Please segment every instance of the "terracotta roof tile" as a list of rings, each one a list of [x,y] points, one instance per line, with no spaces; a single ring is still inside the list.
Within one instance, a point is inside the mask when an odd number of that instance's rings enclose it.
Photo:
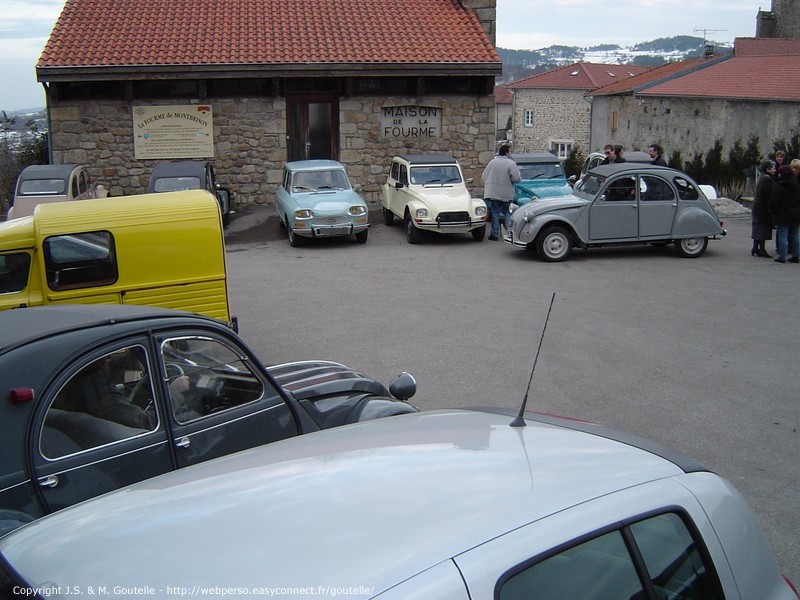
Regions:
[[[473,12],[463,7],[455,0],[67,0],[38,62],[37,67],[232,64],[336,63],[499,63],[500,59]]]
[[[691,70],[709,62],[709,58],[697,58],[689,60],[669,63],[629,78],[597,89],[587,94],[589,96],[621,94],[633,91],[639,89],[648,84],[676,76],[677,74]]]
[[[637,92],[642,95],[663,96],[724,98],[746,100],[800,101],[800,57],[800,39],[748,38],[736,38],[734,45],[734,53],[727,60],[711,61],[700,69],[691,69],[677,77],[657,82]]]
[[[620,80],[629,78],[648,71],[649,67],[578,62],[519,80],[507,86],[512,89],[527,89],[534,88],[586,90],[593,90]]]
[[[496,104],[513,104],[513,93],[509,90],[507,86],[499,85],[495,87],[495,100]]]

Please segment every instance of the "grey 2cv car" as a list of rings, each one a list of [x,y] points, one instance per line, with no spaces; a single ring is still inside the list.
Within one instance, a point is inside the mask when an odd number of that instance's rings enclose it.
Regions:
[[[390,394],[410,396],[415,388],[407,373],[395,379],[389,391],[380,383],[338,363],[327,361],[301,361],[265,367],[234,332],[215,319],[178,311],[126,305],[58,305],[0,312],[0,491],[0,535],[28,521],[92,497],[156,475],[269,442],[351,422],[416,411],[414,407]]]
[[[726,234],[718,217],[699,185],[683,172],[671,168],[638,164],[622,163],[595,167],[576,185],[572,194],[559,197],[542,199],[526,204],[513,212],[511,227],[503,237],[507,243],[536,251],[541,259],[550,262],[565,261],[574,246],[586,248],[622,244],[644,244],[665,245],[672,242],[680,255],[691,258],[701,256],[706,250],[709,238]]]

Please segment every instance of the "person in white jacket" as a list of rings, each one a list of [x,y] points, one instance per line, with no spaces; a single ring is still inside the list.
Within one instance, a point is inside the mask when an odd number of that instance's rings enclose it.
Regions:
[[[505,229],[509,230],[511,217],[509,207],[515,196],[515,183],[519,182],[521,178],[520,172],[515,162],[511,157],[509,145],[502,145],[499,150],[498,155],[489,162],[482,173],[482,181],[484,185],[484,199],[491,212],[491,230],[488,240],[497,240],[500,232],[500,219],[502,215]]]

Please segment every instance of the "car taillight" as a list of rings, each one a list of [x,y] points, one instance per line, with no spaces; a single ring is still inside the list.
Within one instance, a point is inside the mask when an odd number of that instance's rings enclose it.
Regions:
[[[32,401],[35,396],[33,388],[13,388],[9,391],[8,400],[13,404],[20,404]]]

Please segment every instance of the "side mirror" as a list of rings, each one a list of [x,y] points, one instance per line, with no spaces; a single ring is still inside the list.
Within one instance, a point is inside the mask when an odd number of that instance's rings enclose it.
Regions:
[[[414,396],[417,389],[417,385],[413,376],[405,371],[392,379],[389,388],[390,393],[397,399],[405,401]]]
[[[406,185],[398,181],[395,185],[396,189],[400,189],[404,187]]]
[[[353,186],[353,190],[357,193],[359,194],[362,193],[363,188],[361,184],[357,184]]]
[[[468,178],[466,181],[467,184],[472,184],[474,180],[473,178]]]

